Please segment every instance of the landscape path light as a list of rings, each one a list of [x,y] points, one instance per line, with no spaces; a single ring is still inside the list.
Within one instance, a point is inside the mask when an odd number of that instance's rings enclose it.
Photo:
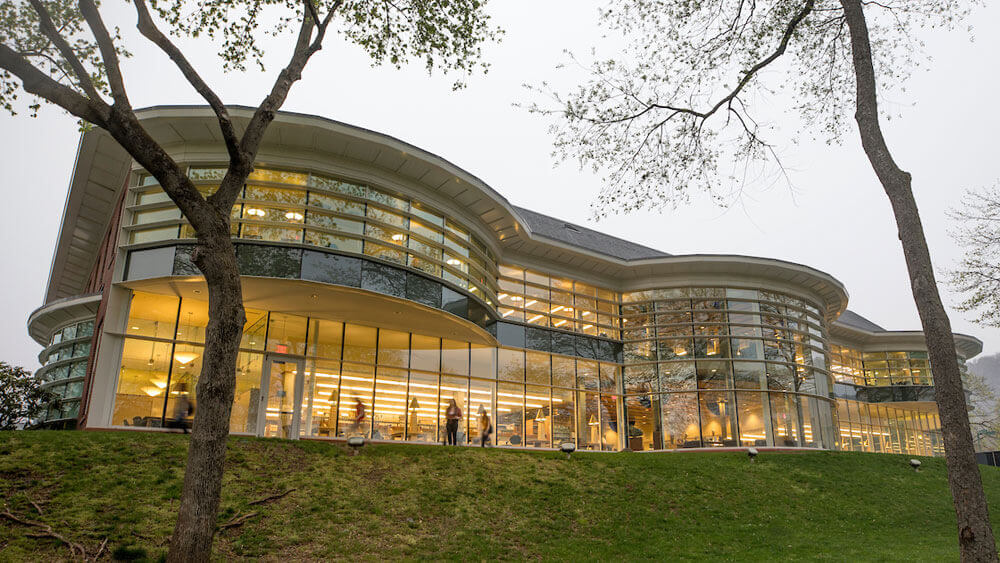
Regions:
[[[759,453],[759,452],[755,447],[751,447],[747,449],[747,454],[750,460],[750,462],[754,462],[756,457]]]
[[[570,459],[570,454],[574,452],[576,448],[575,444],[572,442],[562,442],[559,447],[560,451],[567,454],[567,459]]]
[[[365,445],[365,438],[361,436],[353,436],[348,438],[347,443],[352,449],[352,455],[356,455],[359,449]]]
[[[910,466],[916,471],[919,472],[919,469],[921,465],[921,461],[917,459],[910,459],[909,462]]]

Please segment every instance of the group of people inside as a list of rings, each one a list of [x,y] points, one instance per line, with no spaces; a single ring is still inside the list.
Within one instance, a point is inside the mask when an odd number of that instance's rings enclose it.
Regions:
[[[463,418],[463,411],[458,405],[456,400],[452,398],[445,412],[446,424],[446,445],[458,445],[458,431],[460,423]],[[480,446],[485,447],[493,432],[492,421],[484,406],[480,404],[477,415],[480,435]],[[354,419],[347,435],[363,433],[367,420],[366,407],[360,398],[356,398]]]

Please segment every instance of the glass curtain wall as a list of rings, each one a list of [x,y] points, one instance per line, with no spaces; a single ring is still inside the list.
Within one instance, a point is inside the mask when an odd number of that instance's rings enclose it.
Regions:
[[[621,373],[618,365],[518,349],[492,347],[399,331],[248,309],[237,377],[237,387],[230,430],[236,433],[257,433],[263,360],[266,352],[304,357],[301,434],[312,437],[343,437],[360,434],[373,439],[424,442],[444,442],[447,409],[453,401],[463,412],[458,434],[459,443],[475,443],[480,437],[479,416],[487,413],[495,430],[491,442],[501,446],[551,448],[569,440],[582,449],[619,450],[618,391]],[[171,417],[179,395],[196,404],[195,388],[203,349],[207,307],[206,302],[136,292],[133,297],[112,423],[127,426],[160,426]],[[358,412],[366,414],[359,423]]]
[[[50,404],[44,413],[43,422],[75,418],[78,413],[85,375],[90,354],[94,325],[94,320],[86,320],[67,325],[54,332],[46,348],[40,355],[41,368],[34,375],[41,381],[44,388],[55,394],[57,400]]]
[[[944,456],[944,447],[939,418],[934,405],[929,405],[927,410],[918,410],[898,408],[890,406],[840,399],[837,403],[839,426],[839,432],[842,438],[842,450],[878,453],[896,453],[913,455]]]
[[[497,262],[491,251],[464,226],[417,201],[398,197],[372,187],[315,174],[258,168],[249,177],[243,192],[232,209],[232,235],[239,238],[315,246],[369,256],[414,268],[449,282],[478,296],[491,307],[496,301]],[[167,240],[195,238],[195,233],[150,175],[140,175],[131,200],[132,225],[127,227],[129,245]],[[225,168],[189,168],[189,175],[203,194],[211,194],[225,173]]]
[[[623,293],[622,320],[624,347],[624,390],[628,448],[635,450],[673,449],[699,447],[767,446],[837,448],[840,440],[834,433],[834,410],[830,395],[832,383],[827,367],[825,322],[817,307],[811,302],[776,292],[730,288],[682,288]]]
[[[503,319],[613,339],[620,338],[619,294],[610,290],[509,265],[500,265],[498,311]]]

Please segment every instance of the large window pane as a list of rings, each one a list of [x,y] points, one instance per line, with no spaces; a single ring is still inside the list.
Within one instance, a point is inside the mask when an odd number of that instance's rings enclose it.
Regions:
[[[373,423],[372,440],[405,440],[407,388],[408,373],[401,369],[379,367],[377,371],[373,417]]]
[[[411,371],[407,402],[407,438],[412,441],[427,442],[440,442],[438,435],[437,417],[439,398],[439,375]]]
[[[374,367],[344,363],[342,369],[340,388],[339,418],[337,431],[339,436],[352,436],[357,435],[368,436],[371,428],[372,414],[372,399],[374,391]],[[363,412],[364,416],[359,422],[358,412]],[[374,341],[371,352],[374,356]]]
[[[411,368],[421,370],[432,372],[438,372],[440,367],[440,344],[441,340],[439,338],[423,336],[414,334],[411,341]]]
[[[493,403],[493,396],[495,388],[495,382],[489,380],[471,379],[470,384],[470,393],[469,408],[466,415],[469,420],[470,428],[470,438],[474,443],[479,443],[481,437],[480,418],[481,414],[485,413],[490,417],[491,423],[495,428],[496,421],[494,416]],[[495,436],[495,431],[489,442],[494,444]]]
[[[566,389],[552,388],[552,413],[551,417],[552,443],[553,447],[557,447],[564,442],[575,442],[576,434],[576,426],[574,422],[574,391]]]
[[[447,441],[447,410],[453,401],[461,412],[456,438],[458,444],[468,443],[469,426],[468,428],[469,379],[465,377],[443,376],[441,378],[441,392],[439,406],[439,426],[442,430],[442,441]]]
[[[672,393],[662,395],[662,402],[661,406],[665,449],[675,449],[697,447],[701,447],[697,393]]]
[[[552,416],[550,401],[550,388],[546,387],[527,385],[525,395],[525,446],[534,447],[551,447],[551,432]]]
[[[702,438],[706,446],[724,446],[733,447],[738,445],[736,431],[735,407],[732,392],[699,392]]]
[[[766,435],[766,428],[764,416],[762,397],[767,398],[765,393],[738,392],[737,401],[739,411],[740,446],[767,446]]]
[[[470,362],[469,351],[469,344],[464,342],[442,339],[442,371],[446,373],[461,375],[468,375]]]
[[[122,363],[112,418],[112,425],[137,426],[160,426],[162,417],[171,360],[171,344],[130,339],[126,339],[123,349]]]
[[[639,451],[657,449],[662,447],[662,440],[660,428],[660,408],[658,395],[652,394],[646,394],[637,396],[630,396],[626,398],[627,432],[627,448],[633,451]]]
[[[180,298],[140,292],[135,292],[132,297],[128,324],[126,333],[130,336],[143,336],[157,338],[174,339],[174,327],[176,322]]]
[[[523,422],[524,408],[524,385],[500,382],[498,386],[497,395],[497,421],[496,425],[497,441],[498,445],[524,446]]]
[[[519,350],[501,349],[498,352],[498,379],[519,382],[524,382],[525,379],[524,370],[525,365],[524,352]]]
[[[784,393],[770,393],[770,406],[775,446],[796,447],[800,445],[799,436],[799,426],[797,398],[793,395]]]
[[[318,319],[309,319],[308,355],[337,360],[341,357],[343,333],[343,323]]]
[[[337,435],[336,431],[338,402],[340,394],[339,388],[340,382],[340,363],[334,361],[316,360],[307,362],[306,367],[307,378],[303,389],[303,404],[304,414],[307,424],[303,425],[302,431],[303,435],[330,437]],[[348,403],[347,408],[353,406]],[[347,384],[353,386],[354,382]]]
[[[377,330],[374,328],[351,324],[345,326],[345,337],[343,356],[344,360],[350,362],[355,362],[374,366],[376,358],[376,350]]]
[[[408,367],[409,361],[409,341],[410,337],[409,333],[396,331],[385,329],[380,329],[378,336],[378,355],[377,360],[379,365],[389,366],[403,368]]]
[[[237,358],[236,377],[236,384],[230,422],[230,432],[239,433],[254,433],[256,429],[256,418],[260,404],[260,386],[263,354],[240,352]]]
[[[307,324],[307,318],[303,317],[271,312],[267,334],[267,350],[269,351],[287,354],[303,355],[305,351]]]
[[[578,432],[578,448],[583,449],[597,450],[601,449],[600,411],[598,394],[579,391],[578,396],[577,420]]]

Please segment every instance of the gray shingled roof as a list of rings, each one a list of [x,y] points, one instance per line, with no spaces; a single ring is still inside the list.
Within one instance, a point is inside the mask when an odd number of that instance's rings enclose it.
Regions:
[[[532,232],[543,237],[609,256],[627,260],[636,260],[671,256],[670,254],[587,228],[529,210],[514,206],[516,211],[525,221]]]
[[[856,313],[850,310],[845,310],[836,321],[847,326],[871,332],[886,332],[886,329],[878,325]]]

